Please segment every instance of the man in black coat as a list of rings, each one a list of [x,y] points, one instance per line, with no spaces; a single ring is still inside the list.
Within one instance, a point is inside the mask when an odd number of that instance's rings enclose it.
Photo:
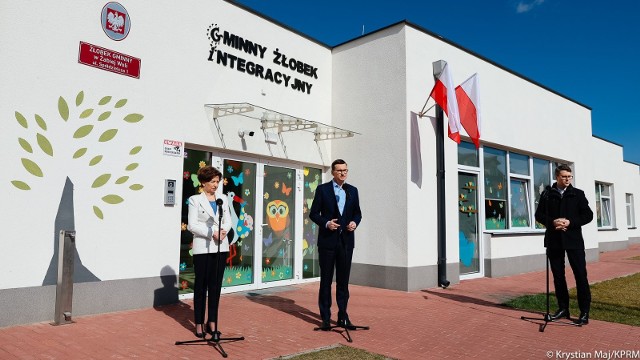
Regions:
[[[347,309],[349,294],[348,286],[354,245],[354,232],[362,219],[357,188],[345,182],[348,174],[347,163],[341,159],[337,159],[332,164],[333,181],[318,185],[308,217],[319,226],[318,241],[318,247],[320,271],[319,308],[322,321],[321,330],[330,330],[331,309],[331,287],[335,267],[336,273],[336,302],[338,306],[338,325],[350,329],[354,328],[349,319]]]
[[[544,242],[554,280],[554,286],[559,309],[550,317],[552,321],[561,318],[570,318],[569,309],[569,296],[565,274],[565,252],[568,259],[575,278],[580,312],[580,316],[575,322],[581,324],[588,324],[591,296],[587,275],[585,249],[581,228],[584,225],[592,221],[593,215],[583,191],[572,186],[571,182],[573,177],[571,168],[564,164],[558,166],[555,170],[556,183],[546,189],[542,195],[535,214],[536,221],[542,224],[546,227]]]

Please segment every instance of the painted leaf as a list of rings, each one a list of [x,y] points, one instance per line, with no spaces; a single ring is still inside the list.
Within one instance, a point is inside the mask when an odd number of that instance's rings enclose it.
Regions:
[[[80,114],[80,118],[83,119],[89,117],[93,113],[94,109],[86,109]]]
[[[24,167],[28,172],[35,176],[39,177],[43,177],[43,173],[40,167],[34,162],[26,158],[22,158],[21,160]]]
[[[28,141],[22,138],[18,138],[18,141],[20,145],[23,149],[29,153],[33,153],[33,150],[31,146],[28,142]]]
[[[119,196],[114,194],[109,194],[111,195],[107,195],[102,198],[103,201],[109,204],[117,204],[123,202],[124,200],[123,198]]]
[[[140,152],[142,148],[141,146],[137,146],[133,148],[132,148],[129,154],[132,155],[134,155]]]
[[[98,121],[103,121],[110,117],[111,113],[110,111],[105,111],[107,112],[103,112],[98,118]]]
[[[106,142],[113,139],[116,135],[118,131],[117,129],[110,129],[106,131],[99,137],[99,142]]]
[[[97,206],[93,206],[93,210],[95,215],[100,219],[104,219],[104,216],[102,211]]]
[[[132,190],[136,191],[141,190],[144,186],[140,184],[132,184],[129,188]]]
[[[16,111],[15,114],[16,119],[20,125],[26,129],[28,128],[28,123],[25,117],[20,113]]]
[[[140,165],[137,163],[132,163],[128,165],[125,169],[125,170],[130,171],[131,171],[137,168]]]
[[[47,138],[43,135],[39,133],[38,133],[36,137],[37,137],[37,142],[43,152],[50,156],[53,156],[53,149],[51,144]]]
[[[67,121],[69,117],[69,110],[68,105],[66,101],[63,97],[59,97],[58,102],[58,110],[61,117],[64,121]]]
[[[89,163],[89,166],[93,166],[99,163],[103,158],[103,156],[102,155],[98,155],[91,159]]]
[[[112,97],[110,96],[106,96],[104,97],[99,101],[99,105],[104,105],[110,102],[110,101]]]
[[[124,106],[127,102],[127,99],[122,99],[120,100],[116,103],[114,107],[116,108],[120,108]]]
[[[16,180],[11,181],[11,183],[17,188],[21,190],[29,190],[31,189],[29,185],[24,182]]]
[[[76,99],[76,106],[77,106],[81,105],[84,99],[84,93],[85,92],[81,91],[77,94]]]
[[[125,116],[124,121],[131,123],[134,123],[138,122],[142,120],[144,116],[140,114],[133,113],[131,114],[127,114],[129,115]]]
[[[47,130],[47,126],[46,123],[42,117],[37,114],[36,113],[35,118],[36,122],[41,129],[46,131]]]
[[[121,184],[126,182],[129,178],[129,176],[123,176],[119,178],[114,182],[117,184]]]
[[[76,159],[81,157],[87,152],[87,148],[80,148],[74,153],[73,158]]]
[[[102,186],[106,184],[111,177],[111,174],[104,174],[97,177],[92,184],[91,188],[97,188]]]
[[[82,138],[88,135],[92,130],[94,126],[92,125],[84,125],[77,129],[73,136],[75,138]]]

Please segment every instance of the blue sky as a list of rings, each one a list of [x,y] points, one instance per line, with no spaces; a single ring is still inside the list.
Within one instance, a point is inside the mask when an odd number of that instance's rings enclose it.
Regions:
[[[239,0],[238,2],[330,46],[336,45],[362,35],[363,25],[365,34],[402,20],[414,23],[591,108],[593,134],[624,146],[624,160],[640,164],[640,46],[640,0],[579,1],[555,0],[413,0],[409,1],[351,0],[296,1],[288,0]]]

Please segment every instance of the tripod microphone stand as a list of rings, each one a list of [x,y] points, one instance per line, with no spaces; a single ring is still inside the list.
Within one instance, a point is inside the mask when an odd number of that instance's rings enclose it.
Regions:
[[[550,313],[550,300],[549,261],[549,257],[545,252],[546,264],[546,312],[544,313],[542,318],[530,317],[521,316],[521,320],[532,321],[542,321],[544,322],[539,324],[539,332],[544,332],[545,329],[548,323],[555,323],[560,325],[575,326],[581,327],[581,324],[577,324],[572,322],[560,322],[552,317]]]
[[[218,329],[219,318],[218,317],[218,308],[215,309],[216,319],[214,329],[211,338],[207,339],[205,330],[209,325],[209,321],[206,328],[204,323],[203,326],[203,332],[204,334],[202,339],[183,341],[176,341],[174,345],[179,345],[201,343],[211,344],[225,359],[229,356],[224,350],[220,343],[222,341],[239,341],[244,340],[244,336],[225,338],[221,337],[221,333]],[[218,242],[213,275],[216,282],[218,281],[219,262],[220,254],[221,234],[223,211],[222,204],[223,206],[223,200],[219,198],[215,201],[218,208],[218,213],[219,217],[218,222]],[[204,269],[208,269],[206,265]],[[221,281],[219,286],[222,286]],[[208,262],[208,256],[206,261]],[[211,294],[207,295],[211,297]],[[218,305],[219,307],[219,300]]]
[[[369,326],[363,326],[348,324],[346,319],[341,321],[338,321],[337,325],[332,325],[327,328],[322,327],[318,327],[314,328],[314,331],[322,330],[327,331],[337,328],[341,328],[345,330],[347,340],[349,343],[353,342],[349,332],[349,330],[354,330],[354,331],[359,329],[364,330],[370,330]],[[342,229],[337,229],[340,233],[339,235],[342,241],[342,245],[344,254],[344,269],[346,269],[348,265],[346,241],[342,237]]]

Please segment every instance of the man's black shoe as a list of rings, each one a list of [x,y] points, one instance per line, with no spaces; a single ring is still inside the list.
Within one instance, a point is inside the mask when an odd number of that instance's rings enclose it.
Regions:
[[[338,321],[338,326],[342,327],[349,330],[355,330],[356,328],[350,321],[349,319],[343,319]]]
[[[550,315],[550,320],[553,321],[559,319],[565,318],[569,319],[570,317],[569,309],[559,309],[552,315]]]
[[[587,325],[589,322],[589,313],[587,312],[581,312],[579,318],[573,322],[577,323],[575,324],[583,325]]]
[[[322,323],[322,325],[318,328],[323,331],[327,331],[331,330],[331,325],[329,320],[323,320]]]

